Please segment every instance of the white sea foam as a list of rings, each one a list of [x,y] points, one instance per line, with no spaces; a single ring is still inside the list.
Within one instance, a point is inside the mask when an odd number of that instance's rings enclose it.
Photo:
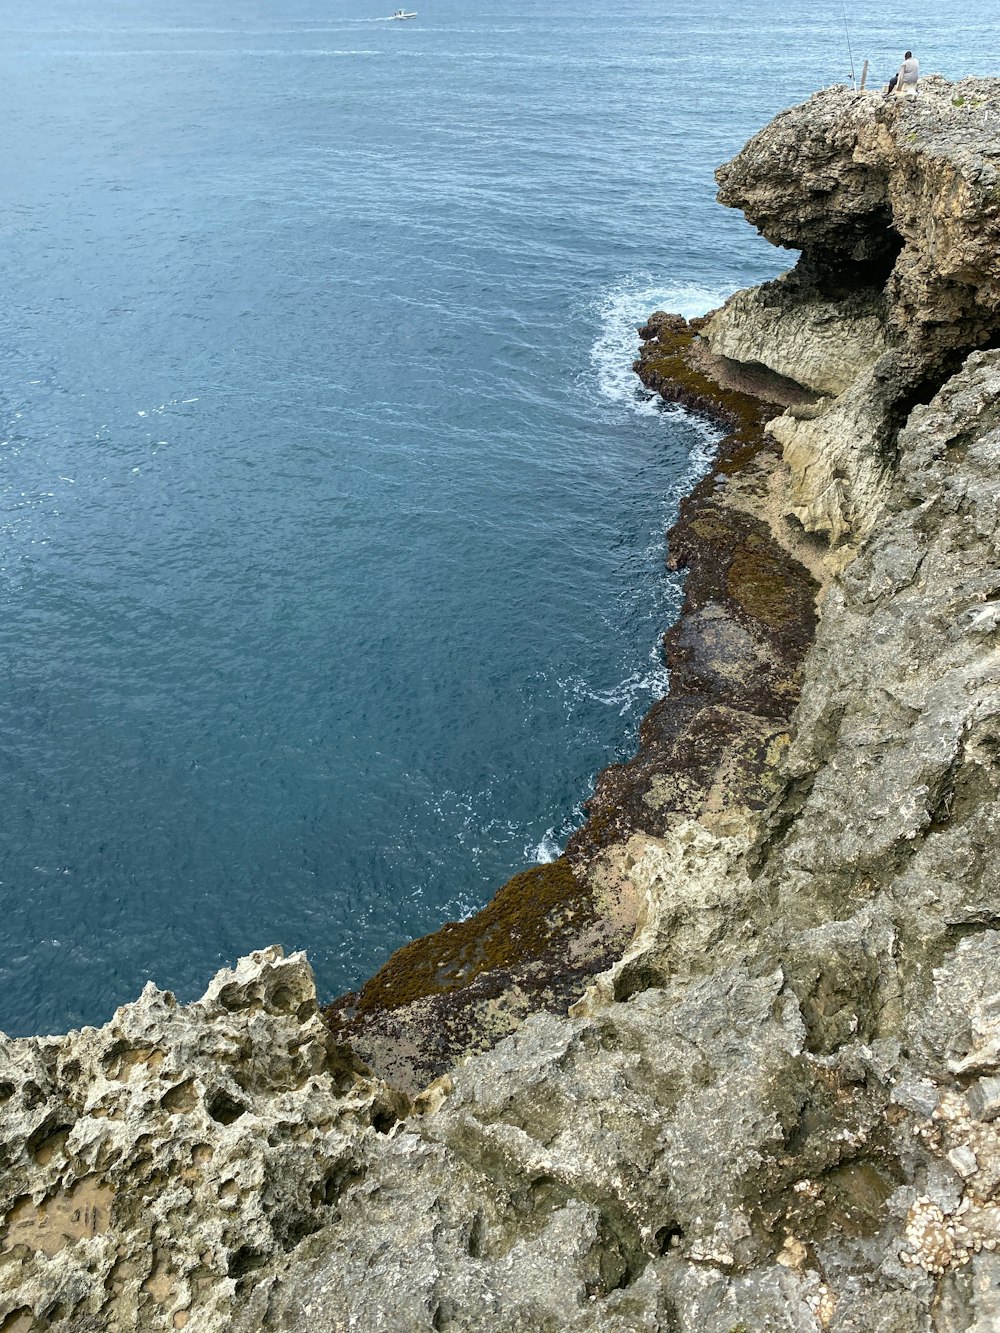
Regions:
[[[525,850],[525,855],[540,864],[552,863],[561,855],[562,848],[556,836],[556,830],[554,826],[547,829],[541,840],[533,849],[528,846]]]
[[[552,824],[536,842],[537,834],[517,821],[495,817],[498,799],[494,783],[479,790],[462,792],[447,790],[429,800],[427,808],[440,822],[448,837],[460,845],[474,868],[495,865],[497,851],[519,846],[525,865],[551,863],[560,856],[570,834],[584,822],[585,814],[582,804],[578,804],[563,818]],[[444,915],[456,919],[466,919],[484,905],[474,893],[459,891],[441,909]],[[515,864],[512,874],[521,867]]]
[[[620,716],[626,716],[639,706],[663,697],[667,693],[669,685],[669,671],[663,662],[658,638],[650,654],[650,668],[645,671],[640,670],[634,671],[622,681],[608,688],[601,688],[580,677],[561,679],[556,682],[570,707],[574,701],[583,700],[616,710]]]
[[[136,410],[136,416],[142,418],[153,415],[163,415],[169,412],[171,408],[181,405],[197,404],[201,399],[194,397],[180,400],[175,398],[154,406]]]
[[[689,492],[713,464],[717,445],[724,432],[714,423],[667,402],[646,390],[631,367],[639,349],[638,327],[658,308],[690,318],[706,313],[723,302],[730,293],[725,289],[697,284],[664,285],[634,277],[621,281],[605,291],[595,309],[600,321],[599,332],[591,351],[591,385],[605,402],[620,411],[658,417],[665,422],[683,422],[690,449],[686,466],[661,497],[661,513],[650,536],[646,554],[651,561],[663,558],[663,529],[674,521],[680,499]],[[647,669],[634,670],[614,686],[600,687],[580,676],[557,681],[569,711],[581,700],[614,709],[623,717],[636,715],[669,692],[670,673],[664,661],[661,637],[658,633],[649,653]]]
[[[692,319],[721,305],[731,293],[729,289],[695,283],[657,284],[641,277],[623,279],[605,291],[598,305],[600,331],[592,347],[591,362],[597,390],[606,402],[630,412],[660,417],[664,421],[683,421],[689,437],[694,439],[687,467],[664,497],[665,509],[672,510],[681,496],[686,495],[713,464],[716,447],[724,432],[713,422],[692,413],[678,404],[669,404],[645,388],[631,367],[641,345],[637,330],[653,311],[660,309]]]
[[[692,283],[671,285],[654,283],[651,279],[626,278],[606,290],[599,299],[597,311],[600,322],[600,330],[591,350],[591,364],[598,391],[606,401],[641,414],[659,414],[665,410],[660,400],[644,388],[631,367],[640,347],[637,329],[654,310],[663,309],[691,318],[706,313],[725,300],[729,294],[728,290]]]

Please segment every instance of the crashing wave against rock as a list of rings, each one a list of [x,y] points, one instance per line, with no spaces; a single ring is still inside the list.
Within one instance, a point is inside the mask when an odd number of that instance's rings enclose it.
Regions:
[[[767,688],[795,704],[790,737],[745,689],[742,728],[719,728],[714,768],[694,795],[646,757],[634,815],[616,842],[589,838],[574,873],[615,876],[642,907],[631,942],[566,1014],[536,1013],[491,1050],[472,1055],[410,1099],[367,1071],[323,1026],[306,962],[269,949],[218,975],[201,1001],[184,1007],[151,986],[101,1030],[0,1043],[2,1239],[0,1330],[34,1330],[553,1330],[864,1330],[868,1333],[988,1332],[1000,1325],[1000,892],[995,849],[1000,838],[1000,533],[1000,272],[997,259],[1000,82],[928,82],[914,100],[828,90],[776,119],[720,175],[722,199],[803,257],[785,279],[731,299],[687,352],[675,321],[651,320],[642,362],[649,383],[698,399],[710,375],[787,406],[766,427],[770,451],[740,446],[725,463],[730,509],[705,496],[682,541],[742,541],[721,579],[701,575],[692,617],[754,663],[759,645],[741,617],[748,608],[785,634],[789,604],[781,578],[795,574],[768,541],[807,564],[821,593],[817,635],[792,686],[776,676]],[[676,632],[696,688],[724,672],[703,662],[690,625]],[[715,699],[685,715],[694,730],[734,709]],[[766,769],[765,802],[719,796],[747,792],[752,765]]]

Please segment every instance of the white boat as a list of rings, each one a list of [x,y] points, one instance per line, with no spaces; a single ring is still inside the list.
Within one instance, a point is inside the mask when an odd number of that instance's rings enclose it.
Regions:
[[[397,10],[392,14],[391,19],[396,20],[411,19],[417,17],[416,11]]]

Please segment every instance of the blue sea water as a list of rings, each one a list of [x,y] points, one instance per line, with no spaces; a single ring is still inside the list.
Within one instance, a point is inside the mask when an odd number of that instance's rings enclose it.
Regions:
[[[644,397],[630,372],[637,321],[659,305],[694,314],[790,263],[713,202],[712,170],[779,109],[849,74],[845,12],[857,67],[866,55],[883,83],[906,45],[948,75],[995,72],[998,6],[887,0],[877,16],[821,0],[792,9],[776,0],[562,0],[415,0],[417,20],[395,24],[374,0],[0,0],[3,334],[0,344],[0,1027],[17,1034],[103,1021],[149,979],[192,998],[217,967],[271,941],[308,950],[325,996],[362,981],[403,941],[480,907],[510,874],[559,850],[600,766],[631,753],[638,719],[667,684],[657,642],[679,607],[680,585],[663,570],[663,533],[708,454],[707,428]]]

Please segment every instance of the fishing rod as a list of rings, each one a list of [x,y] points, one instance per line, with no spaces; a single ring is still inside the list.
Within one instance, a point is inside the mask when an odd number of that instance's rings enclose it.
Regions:
[[[842,0],[842,5],[845,35],[847,42],[850,60],[851,72],[852,88],[856,90],[857,85],[853,55],[849,32],[846,8],[846,0]]]

